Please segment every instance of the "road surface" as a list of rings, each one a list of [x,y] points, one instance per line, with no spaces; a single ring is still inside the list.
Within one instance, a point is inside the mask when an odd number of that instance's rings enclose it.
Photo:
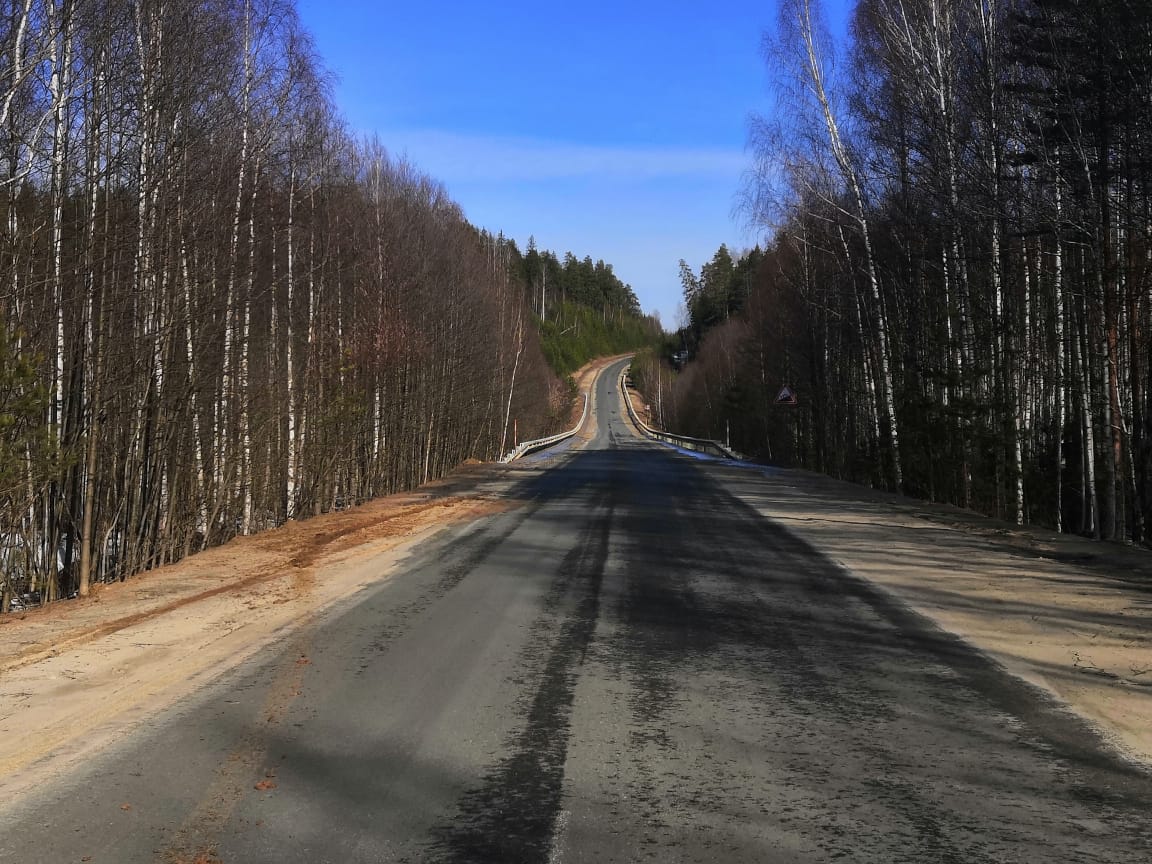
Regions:
[[[317,615],[267,651],[132,732],[74,773],[0,808],[0,862],[299,864],[391,862],[1142,862],[1152,861],[1152,780],[1109,753],[1084,726],[862,581],[856,580],[731,495],[706,465],[636,437],[620,403],[617,363],[598,379],[593,404],[599,428],[591,443],[512,471],[502,483],[509,510],[445,532],[422,544],[391,580],[364,593],[336,615]]]

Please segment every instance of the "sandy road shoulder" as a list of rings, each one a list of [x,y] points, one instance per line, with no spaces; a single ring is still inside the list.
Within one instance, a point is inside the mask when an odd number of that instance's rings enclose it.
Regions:
[[[864,577],[993,659],[1012,674],[1050,693],[1056,701],[1092,723],[1120,752],[1152,766],[1152,554],[1143,550],[1000,522],[968,512],[870,490],[804,472],[769,469],[761,472],[719,468],[718,473],[731,491],[858,576]]]
[[[392,577],[396,564],[414,545],[444,526],[485,516],[506,507],[487,487],[499,485],[507,472],[484,465],[411,493],[393,496],[235,541],[104,589],[92,598],[0,619],[0,792],[9,797],[65,770],[145,718],[206,683],[360,590]]]

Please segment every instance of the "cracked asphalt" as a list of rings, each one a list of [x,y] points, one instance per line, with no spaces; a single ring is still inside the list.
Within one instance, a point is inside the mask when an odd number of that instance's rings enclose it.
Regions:
[[[738,500],[706,466],[637,437],[625,420],[616,383],[623,362],[599,377],[594,403],[600,430],[589,446],[530,463],[501,479],[502,494],[518,506],[468,525],[448,529],[418,547],[393,578],[333,614],[286,634],[280,644],[136,729],[82,769],[0,809],[0,862],[158,862],[207,864],[390,862],[1147,862],[1152,860],[1152,778],[1111,753],[1084,724]]]

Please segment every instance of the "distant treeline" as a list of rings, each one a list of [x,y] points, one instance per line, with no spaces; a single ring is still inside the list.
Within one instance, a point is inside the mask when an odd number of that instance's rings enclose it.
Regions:
[[[1098,537],[1148,542],[1152,495],[1152,7],[1143,2],[860,0],[854,11],[850,49],[836,60],[813,0],[783,0],[778,27],[765,43],[784,109],[756,129],[757,171],[749,190],[749,213],[770,230],[765,248],[733,263],[725,250],[685,283],[690,325],[682,337],[692,358],[679,378],[650,370],[649,389],[661,393],[664,422],[685,432],[717,437],[730,427],[733,445],[749,453],[998,515]],[[796,408],[773,404],[784,383],[800,394]],[[742,268],[749,282],[726,277]]]
[[[415,485],[471,457],[490,459],[511,446],[514,427],[524,437],[544,434],[568,418],[570,390],[546,364],[532,310],[539,292],[514,244],[471,227],[440,185],[371,142],[353,141],[334,110],[320,64],[289,0],[33,0],[8,5],[0,22],[0,173],[3,177],[0,257],[0,613],[18,593],[46,601],[145,570],[234,537]],[[610,301],[636,313],[630,293]]]
[[[570,252],[560,259],[553,252],[537,250],[534,239],[530,238],[526,252],[518,263],[518,271],[533,298],[541,334],[543,352],[550,366],[560,375],[571,373],[595,357],[617,354],[658,343],[663,335],[659,319],[643,315],[638,301],[630,286],[622,282],[614,273],[611,265],[599,260],[594,263],[590,256],[580,260]]]

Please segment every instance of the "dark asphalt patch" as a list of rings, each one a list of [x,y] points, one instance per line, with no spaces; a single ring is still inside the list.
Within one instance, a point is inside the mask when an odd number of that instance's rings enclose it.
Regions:
[[[614,508],[610,502],[585,530],[558,570],[555,594],[566,595],[571,607],[554,639],[528,712],[525,726],[510,747],[512,753],[500,762],[479,786],[461,798],[458,815],[449,824],[433,829],[432,860],[447,864],[510,864],[546,861],[561,803],[564,770],[570,727],[569,722],[576,680],[595,630],[600,608],[600,597]],[[557,608],[567,604],[552,597],[535,627],[537,637],[547,638],[556,625]]]

